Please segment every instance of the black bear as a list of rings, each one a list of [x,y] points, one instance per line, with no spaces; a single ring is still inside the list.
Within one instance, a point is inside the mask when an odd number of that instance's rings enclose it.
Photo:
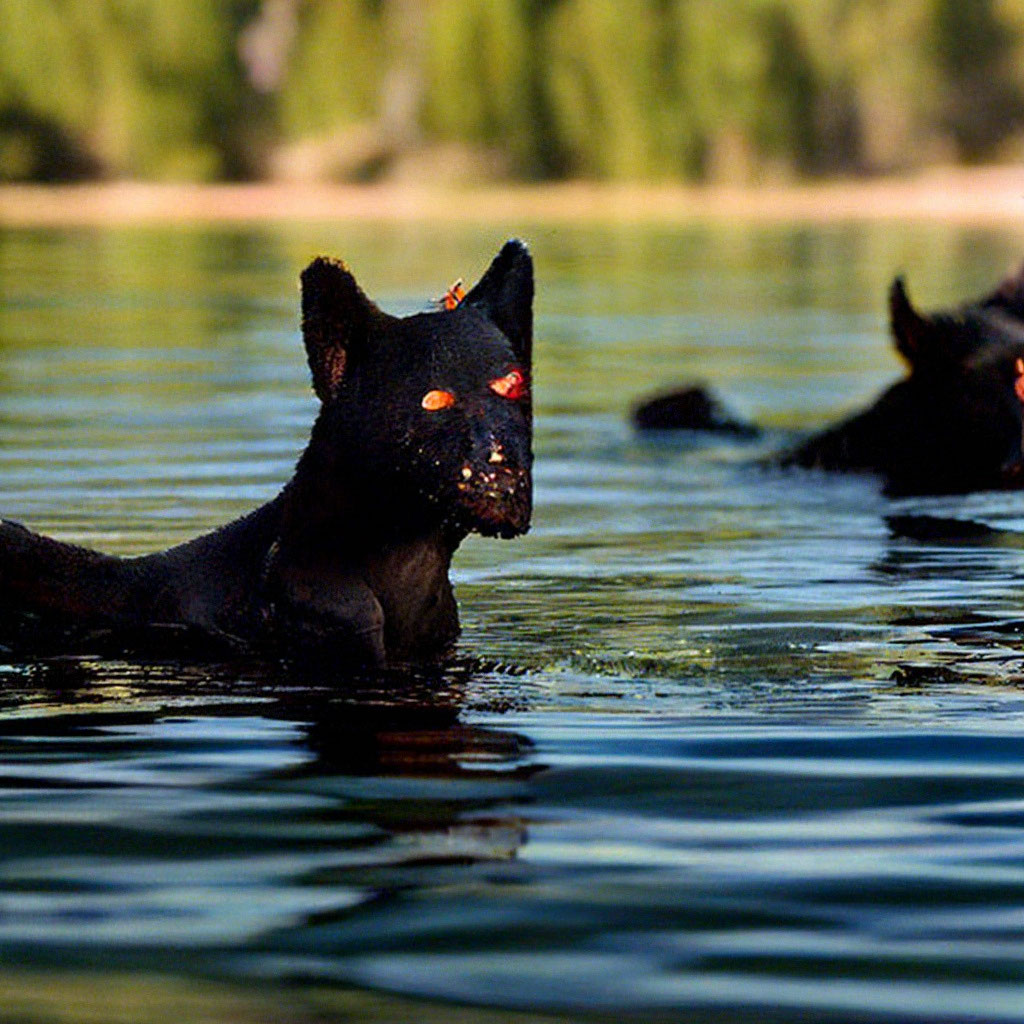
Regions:
[[[882,478],[886,492],[895,495],[956,493],[1024,485],[1021,469],[1022,411],[1014,390],[1016,360],[1024,355],[1024,266],[985,297],[948,312],[925,315],[913,308],[902,279],[896,278],[888,294],[893,344],[908,365],[909,374],[886,389],[870,407],[816,434],[791,449],[771,458],[775,464],[828,470],[873,472]],[[680,390],[682,416],[671,417],[673,393],[661,394],[636,406],[633,416],[638,427],[725,429],[737,434],[743,428],[710,397],[706,406],[691,397],[701,388]],[[709,408],[707,417],[694,417],[693,409]]]
[[[302,330],[313,382],[321,407],[292,479],[274,500],[215,532],[166,551],[134,558],[117,558],[40,536],[15,523],[0,521],[0,643],[77,648],[106,636],[135,648],[135,638],[178,632],[261,652],[318,652],[340,662],[377,667],[436,659],[451,648],[460,626],[448,574],[452,554],[469,532],[509,538],[528,531],[532,509],[532,416],[531,391],[533,265],[526,246],[514,240],[507,243],[469,294],[450,293],[440,309],[399,319],[382,311],[365,295],[343,263],[319,257],[302,272]]]

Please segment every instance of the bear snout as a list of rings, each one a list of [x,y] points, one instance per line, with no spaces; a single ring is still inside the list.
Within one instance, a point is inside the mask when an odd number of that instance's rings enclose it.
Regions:
[[[470,528],[482,534],[509,537],[525,532],[528,528],[532,506],[532,487],[528,469],[507,465],[501,452],[493,452],[483,464],[466,462],[462,464],[456,484],[457,500]],[[495,453],[502,457],[495,460]]]

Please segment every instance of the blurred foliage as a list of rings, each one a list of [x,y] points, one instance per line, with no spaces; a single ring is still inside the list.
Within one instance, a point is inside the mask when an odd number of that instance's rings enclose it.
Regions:
[[[343,3],[304,3],[299,11],[296,37],[289,56],[287,76],[278,99],[278,123],[283,136],[290,138],[327,131],[339,125],[374,117],[386,54],[386,36],[364,5],[349,0]]]
[[[426,74],[424,125],[431,137],[500,146],[523,165],[533,160],[530,76],[531,39],[524,4],[507,3],[502,0],[434,0],[427,25]]]
[[[0,7],[0,29],[5,43],[0,51],[0,177],[19,178],[29,168],[35,177],[75,177],[92,170],[108,174],[161,178],[205,178],[243,173],[245,88],[235,43],[240,26],[252,16],[257,3],[238,0],[5,0]]]
[[[1024,149],[1024,0],[569,0],[4,0],[0,7],[0,179],[67,179],[86,176],[207,179],[257,177],[277,168],[274,155],[295,146],[334,145],[333,162],[312,160],[310,173],[347,173],[343,139],[358,139],[358,154],[372,154],[374,173],[386,173],[407,157],[441,146],[488,152],[511,177],[753,181],[804,174],[896,171],[929,163],[1015,157]]]

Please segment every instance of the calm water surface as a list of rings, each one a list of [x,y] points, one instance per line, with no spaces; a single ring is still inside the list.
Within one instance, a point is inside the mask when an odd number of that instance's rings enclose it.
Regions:
[[[462,663],[439,679],[297,678],[260,664],[193,666],[71,660],[24,664],[0,654],[0,1020],[93,1021],[116,1009],[122,1020],[503,1022],[544,1020],[787,1021],[1024,1021],[1024,494],[888,501],[871,481],[761,471],[757,456],[865,400],[899,371],[884,325],[884,287],[902,269],[922,304],[939,307],[983,291],[1024,254],[1024,236],[941,227],[586,229],[518,225],[537,257],[537,512],[534,532],[513,543],[472,538],[457,555],[456,580],[463,617]],[[486,228],[309,227],[272,230],[7,231],[0,239],[0,515],[120,554],[153,550],[208,529],[271,497],[290,473],[315,413],[297,330],[297,271],[318,251],[345,256],[368,291],[392,312],[415,312],[456,277],[480,274],[504,236]],[[652,387],[696,377],[709,379],[737,410],[771,427],[761,442],[637,438],[626,425],[629,403]],[[959,516],[1005,529],[1003,539],[962,547],[894,538],[884,518],[896,512]]]

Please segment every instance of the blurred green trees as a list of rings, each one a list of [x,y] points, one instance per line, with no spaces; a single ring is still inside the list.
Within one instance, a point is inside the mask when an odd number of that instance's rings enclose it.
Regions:
[[[576,0],[1,0],[0,16],[0,180],[114,177],[217,179],[274,175],[351,177],[414,171],[437,174],[461,161],[474,172],[526,178],[577,176],[610,179],[751,181],[802,174],[901,170],[933,162],[1011,158],[1024,152],[1024,0]]]
[[[239,29],[253,14],[257,2],[177,0],[2,0],[0,16],[0,177],[73,177],[89,172],[147,177],[206,178],[236,174],[243,170],[246,133],[242,112],[247,100],[236,43]]]

